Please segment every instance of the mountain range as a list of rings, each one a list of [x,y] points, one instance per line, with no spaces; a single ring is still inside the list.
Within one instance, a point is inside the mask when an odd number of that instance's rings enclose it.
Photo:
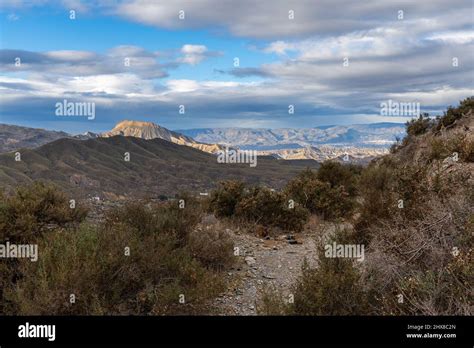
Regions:
[[[256,150],[261,155],[267,155],[282,159],[310,159],[318,161],[323,161],[329,159],[339,159],[343,156],[357,162],[363,162],[387,152],[387,147],[397,139],[404,136],[405,130],[403,125],[392,123],[381,123],[365,125],[339,126],[329,126],[301,129],[258,129],[236,128],[213,128],[172,131],[151,122],[125,120],[120,122],[110,131],[99,133],[87,132],[83,134],[75,135],[60,132],[9,125],[0,125],[0,152],[7,152],[22,148],[34,148],[58,139],[67,138],[83,140],[116,136],[130,136],[147,140],[154,139],[162,139],[177,144],[192,147],[208,153],[214,154],[228,146],[245,150]]]
[[[365,148],[387,148],[399,138],[405,137],[405,128],[404,124],[396,123],[375,123],[374,124],[319,126],[321,127],[294,129],[287,128],[275,129],[225,128],[210,128],[183,130],[177,130],[177,132],[191,137],[197,141],[208,143],[217,143],[232,146],[236,146],[242,149],[253,149],[265,151],[283,149],[300,148],[310,146],[330,145],[335,147],[346,146]]]
[[[20,151],[21,159],[17,161],[13,152],[0,154],[0,186],[13,188],[19,184],[24,184],[35,180],[52,181],[63,189],[79,196],[90,195],[98,195],[113,199],[119,196],[155,196],[162,195],[173,196],[181,191],[202,192],[214,188],[220,180],[236,179],[253,184],[261,184],[276,188],[282,187],[288,180],[307,167],[317,167],[318,163],[311,160],[282,161],[271,157],[262,156],[258,158],[258,165],[253,168],[247,164],[217,163],[216,156],[188,146],[183,146],[158,138],[146,140],[137,137],[119,136],[110,136],[84,140],[64,138],[53,141],[34,149],[24,149]]]

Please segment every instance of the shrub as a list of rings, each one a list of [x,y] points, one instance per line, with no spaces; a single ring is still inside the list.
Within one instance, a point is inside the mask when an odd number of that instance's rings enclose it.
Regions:
[[[124,225],[115,225],[114,228],[97,229],[84,227],[73,233],[54,233],[47,237],[41,245],[41,257],[36,264],[22,260],[20,267],[22,278],[16,282],[15,287],[9,289],[5,297],[14,304],[10,308],[10,312],[16,314],[53,315],[76,314],[86,315],[123,314],[180,314],[193,312],[195,308],[222,289],[222,281],[216,274],[206,268],[183,248],[176,248],[173,239],[167,235],[153,235],[141,236],[136,230]],[[187,305],[179,303],[179,294],[184,294]],[[69,303],[70,294],[76,295],[76,304]],[[125,247],[130,247],[130,256],[125,255]]]
[[[438,118],[437,121],[436,129],[439,130],[443,128],[448,127],[454,123],[455,121],[472,112],[474,108],[474,97],[469,97],[462,101],[461,101],[459,106],[455,108],[450,106],[444,114],[443,116]]]
[[[104,222],[96,226],[86,224],[65,226],[61,229],[54,229],[48,233],[36,235],[40,256],[37,262],[24,259],[7,260],[0,264],[2,275],[0,282],[0,308],[4,314],[27,315],[76,315],[151,314],[155,315],[204,313],[209,311],[205,304],[224,289],[224,280],[219,271],[232,263],[232,244],[226,235],[216,231],[196,231],[196,226],[201,218],[201,210],[197,201],[186,196],[183,210],[176,201],[154,205],[135,203],[116,208],[109,212]],[[76,302],[70,303],[70,294],[75,294]],[[180,303],[180,295],[184,295],[185,303]]]
[[[208,268],[220,270],[228,267],[232,264],[234,259],[233,250],[233,243],[223,229],[216,228],[216,226],[206,226],[205,230],[200,228],[191,232],[189,236],[187,246],[192,256],[198,260]]]
[[[290,198],[301,204],[310,211],[314,213],[320,214],[327,219],[334,219],[349,216],[355,206],[355,199],[346,190],[344,185],[339,185],[337,180],[333,181],[334,186],[331,185],[331,182],[321,181],[318,177],[319,173],[317,174],[309,170],[305,170],[287,184],[285,190],[285,194]],[[351,190],[356,190],[351,186],[353,181],[344,175],[338,177],[343,181],[350,182]],[[326,178],[326,168],[320,176]]]
[[[424,113],[426,114],[421,114],[417,119],[413,119],[407,122],[406,125],[406,131],[408,136],[417,136],[426,133],[433,125],[433,120],[430,119],[428,114]]]
[[[209,204],[210,210],[218,217],[229,217],[235,214],[235,208],[242,197],[244,193],[245,186],[242,182],[236,181],[224,181],[219,183],[218,188],[212,192]]]
[[[87,216],[87,209],[79,204],[71,209],[69,200],[64,193],[59,191],[57,187],[40,182],[35,182],[28,186],[19,187],[13,195],[0,195],[0,240],[8,240],[11,242],[30,242],[35,238],[39,236],[50,226],[63,227],[71,223],[79,223]]]
[[[236,208],[236,217],[257,224],[280,227],[286,230],[298,232],[301,231],[308,217],[308,211],[297,204],[293,207],[291,207],[285,195],[279,192],[273,191],[267,188],[259,187],[254,187],[241,199]]]
[[[356,268],[352,265],[352,261],[340,258],[325,258],[324,256],[320,258],[319,266],[316,268],[311,268],[306,265],[303,266],[302,273],[296,284],[294,291],[294,304],[290,308],[290,314],[297,315],[359,315],[368,314],[367,300],[360,284],[360,275]]]
[[[362,167],[357,165],[349,164],[345,165],[337,162],[331,161],[324,161],[321,165],[317,172],[317,177],[320,181],[329,183],[332,188],[336,188],[343,185],[345,191],[351,195],[354,195],[356,192],[356,178],[358,174],[362,171]]]
[[[151,206],[147,206],[140,202],[128,204],[111,211],[106,217],[106,224],[112,225],[123,223],[136,230],[140,235],[159,234],[165,234],[173,236],[179,245],[184,245],[186,239],[189,233],[200,221],[202,212],[199,204],[196,199],[186,196],[182,196],[175,201],[158,204]],[[184,201],[184,207],[180,209],[180,200]]]

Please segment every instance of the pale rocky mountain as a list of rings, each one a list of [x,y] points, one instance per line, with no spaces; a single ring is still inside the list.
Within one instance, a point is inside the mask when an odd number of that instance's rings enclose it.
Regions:
[[[342,162],[348,162],[364,164],[376,157],[384,155],[388,153],[388,149],[384,148],[367,148],[345,147],[322,146],[318,147],[306,146],[307,147],[292,149],[282,149],[274,150],[258,151],[258,155],[270,155],[278,158],[287,160],[308,159],[312,159],[316,161],[321,162],[328,160],[336,160]]]
[[[81,134],[76,135],[73,137],[80,140],[84,140],[98,138],[100,135],[97,133],[92,132],[88,131]]]
[[[210,144],[196,141],[192,138],[176,132],[171,131],[152,122],[135,121],[129,120],[125,120],[118,123],[111,131],[102,133],[99,135],[102,137],[109,137],[118,135],[135,137],[147,140],[159,138],[165,140],[181,145],[184,145],[192,147],[208,153],[215,153],[218,151],[223,149],[223,146],[215,144]]]
[[[277,129],[224,128],[208,128],[200,129],[180,130],[176,131],[192,137],[197,141],[209,143],[215,143],[238,147],[244,149],[267,150],[297,148],[324,145],[363,147],[377,147],[386,148],[396,141],[396,138],[403,138],[405,134],[405,125],[396,123],[377,123],[373,124],[340,126],[324,126],[312,128],[292,129],[287,128]]]

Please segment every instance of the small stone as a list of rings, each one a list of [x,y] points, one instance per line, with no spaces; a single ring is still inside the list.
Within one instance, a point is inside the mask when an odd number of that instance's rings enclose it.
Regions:
[[[245,258],[245,262],[248,263],[246,264],[250,266],[255,264],[256,262],[255,258],[251,257],[252,256],[248,256],[246,257]]]

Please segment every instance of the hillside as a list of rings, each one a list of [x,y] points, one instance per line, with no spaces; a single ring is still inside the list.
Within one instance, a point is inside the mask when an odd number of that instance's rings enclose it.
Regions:
[[[34,148],[61,138],[70,137],[70,135],[64,132],[53,131],[35,128],[24,127],[20,126],[4,124],[0,124],[0,153],[12,151],[21,148]]]
[[[50,180],[67,190],[72,190],[78,193],[98,194],[109,193],[113,197],[114,195],[151,196],[163,194],[173,196],[181,190],[197,193],[215,187],[218,181],[226,179],[239,179],[249,183],[260,183],[279,188],[304,167],[309,166],[315,167],[318,163],[311,161],[281,161],[268,157],[258,157],[258,165],[251,169],[248,164],[218,164],[215,156],[186,146],[178,145],[162,139],[145,140],[133,137],[116,136],[108,138],[99,138],[86,140],[60,139],[32,150],[28,149],[21,150],[21,162],[14,162],[14,153],[0,154],[0,175],[2,186],[13,186],[33,180]],[[130,152],[130,161],[126,162],[123,157],[125,152]]]
[[[111,131],[102,133],[99,135],[102,137],[109,137],[118,135],[135,137],[148,140],[157,138],[169,141],[180,145],[184,145],[199,149],[199,150],[210,153],[215,153],[220,150],[223,150],[224,147],[217,144],[209,144],[195,141],[193,138],[171,131],[152,122],[134,121],[125,120],[118,123]]]

